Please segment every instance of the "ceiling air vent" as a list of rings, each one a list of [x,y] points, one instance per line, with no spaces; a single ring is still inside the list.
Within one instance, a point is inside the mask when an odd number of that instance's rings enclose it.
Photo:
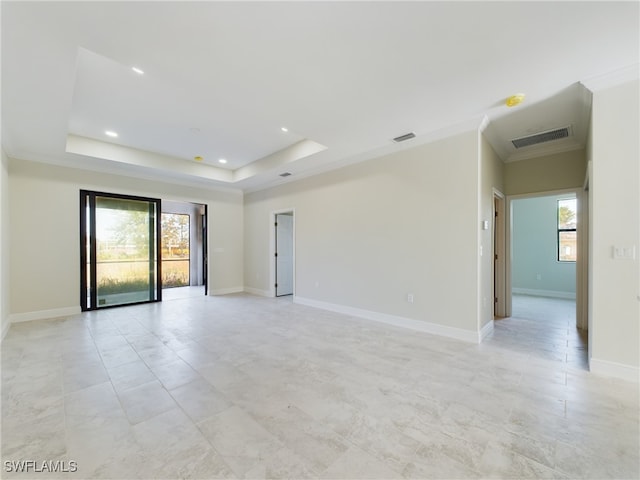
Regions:
[[[569,137],[571,134],[571,127],[563,127],[565,128],[556,129],[510,140],[515,147],[516,148],[521,148]]]
[[[393,141],[398,142],[402,142],[410,139],[415,138],[415,133],[411,132],[406,134],[393,138]]]
[[[293,175],[289,172],[286,172],[279,174],[279,176],[285,178],[283,177],[287,177]]]

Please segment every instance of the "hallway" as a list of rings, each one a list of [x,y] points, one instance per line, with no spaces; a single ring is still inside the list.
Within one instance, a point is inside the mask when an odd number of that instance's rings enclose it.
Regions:
[[[582,370],[588,370],[587,332],[576,328],[575,313],[575,300],[556,298],[549,298],[524,295],[513,295],[512,316],[507,318],[495,320],[494,334],[485,341],[491,344],[542,359],[565,363],[567,367]]]

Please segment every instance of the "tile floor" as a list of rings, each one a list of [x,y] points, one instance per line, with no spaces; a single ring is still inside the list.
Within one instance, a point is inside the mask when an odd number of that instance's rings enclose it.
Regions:
[[[539,297],[524,295],[513,295],[512,308],[512,317],[496,320],[494,334],[488,342],[521,353],[525,353],[539,358],[564,362],[577,369],[588,370],[587,339],[587,332],[576,328],[575,300]]]
[[[578,356],[585,353],[582,339],[565,324],[552,331],[527,318],[500,320],[492,337],[479,345],[423,334],[291,303],[290,299],[270,299],[241,294],[221,297],[197,297],[82,314],[74,317],[13,325],[2,345],[2,478],[150,478],[383,478],[639,478],[638,385],[589,375]],[[75,473],[11,473],[6,465],[19,460],[33,460],[41,471],[45,461],[78,462]]]
[[[193,297],[204,296],[205,286],[187,286],[186,287],[182,287],[164,288],[162,291],[162,297],[163,301],[188,298]]]

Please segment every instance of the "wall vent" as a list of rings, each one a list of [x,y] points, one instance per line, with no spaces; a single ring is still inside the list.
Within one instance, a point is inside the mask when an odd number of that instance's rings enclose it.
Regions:
[[[562,128],[551,130],[519,138],[513,139],[511,141],[515,148],[521,148],[561,139],[569,137],[572,134],[570,126]]]
[[[394,142],[402,142],[410,139],[415,138],[415,133],[411,132],[394,138],[393,139]]]
[[[279,176],[285,178],[283,177],[287,177],[293,175],[289,172],[286,172],[279,174]]]

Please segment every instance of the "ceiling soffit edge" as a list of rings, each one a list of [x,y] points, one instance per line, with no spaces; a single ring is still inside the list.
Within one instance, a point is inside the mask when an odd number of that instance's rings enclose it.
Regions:
[[[29,152],[19,152],[15,155],[6,154],[9,159],[9,169],[11,174],[11,166],[21,162],[25,162],[42,164],[82,171],[89,173],[102,173],[115,176],[128,177],[156,182],[230,193],[242,194],[242,190],[236,187],[228,186],[203,178],[180,176],[173,176],[169,178],[159,170],[133,166],[128,164],[101,159],[106,163],[98,165],[94,163],[90,167],[85,165],[89,157],[78,154],[70,154],[75,159],[66,158],[62,159],[45,155],[35,155]]]
[[[228,182],[232,181],[232,172],[208,165],[191,162],[180,161],[176,158],[129,147],[70,134],[67,134],[66,152],[91,157],[114,161],[139,167],[154,168],[167,172],[195,176],[217,181]]]
[[[560,145],[549,145],[535,149],[535,151],[525,152],[517,152],[509,156],[503,163],[511,163],[519,161],[533,159],[558,154],[576,150],[580,150],[585,148],[585,146],[577,142],[573,141],[568,143],[563,143]]]

